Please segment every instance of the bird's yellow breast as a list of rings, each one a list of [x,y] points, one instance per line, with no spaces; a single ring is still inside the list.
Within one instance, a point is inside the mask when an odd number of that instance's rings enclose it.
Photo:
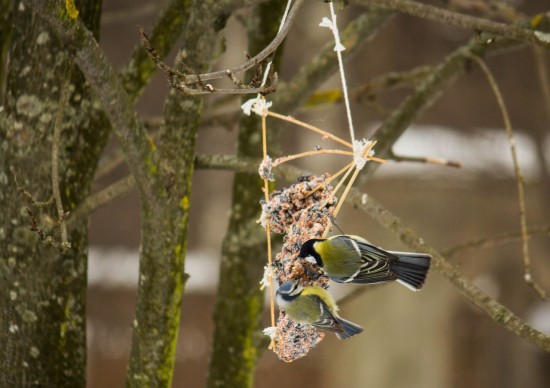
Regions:
[[[319,297],[327,306],[331,312],[337,312],[337,306],[331,294],[323,288],[318,286],[311,286],[305,288],[302,292],[301,296],[308,296],[310,295]]]

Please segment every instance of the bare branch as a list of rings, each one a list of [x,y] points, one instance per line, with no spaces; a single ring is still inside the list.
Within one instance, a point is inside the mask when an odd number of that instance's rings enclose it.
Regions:
[[[39,201],[35,199],[33,195],[22,187],[18,181],[16,173],[12,170],[14,181],[19,194],[26,198],[32,205],[38,208],[41,208],[49,206],[53,203],[54,199],[52,195],[48,200],[44,201]]]
[[[425,79],[434,69],[430,66],[419,66],[409,70],[400,72],[390,72],[374,77],[363,84],[350,90],[350,97],[359,103],[370,104],[377,94],[397,89],[414,86]],[[318,107],[327,104],[341,103],[343,99],[342,93],[340,89],[330,89],[314,93],[309,98],[304,105],[305,108],[309,108]]]
[[[409,86],[413,86],[424,80],[434,69],[430,66],[422,65],[406,71],[396,72],[389,72],[373,78],[366,83],[352,90],[351,95],[352,93],[353,98],[359,102],[369,98],[373,95],[384,91],[388,91]]]
[[[238,74],[252,68],[257,66],[264,61],[277,50],[290,30],[290,29],[299,10],[303,4],[304,0],[296,0],[293,5],[288,14],[286,23],[270,44],[268,45],[258,54],[244,63],[238,66],[224,70],[197,75],[190,74],[185,76],[184,79],[185,84],[191,84],[199,82],[199,78],[204,81],[223,78],[227,77],[228,72],[234,74]]]
[[[548,63],[545,57],[545,52],[542,48],[538,47],[534,47],[533,49],[535,57],[535,62],[537,74],[539,82],[543,96],[543,101],[544,109],[548,122],[550,122],[550,82],[548,74]]]
[[[550,48],[550,34],[543,32],[530,30],[522,27],[491,21],[486,19],[455,12],[410,0],[354,0],[355,4],[368,5],[405,13],[418,17],[430,20],[437,22],[482,32],[487,32],[511,39],[533,43],[546,48]]]
[[[63,15],[62,5],[58,1],[26,0],[25,2],[41,17],[45,19],[53,28],[64,43],[74,48],[75,52],[75,62],[80,68],[102,103],[103,107],[111,122],[115,133],[125,152],[125,158],[143,196],[153,205],[156,201],[148,177],[149,173],[143,161],[151,161],[156,159],[156,155],[152,152],[151,145],[147,139],[145,130],[141,122],[137,118],[134,111],[132,102],[123,87],[118,76],[100,49],[96,41],[79,19],[72,21],[59,18],[58,15]]]
[[[514,242],[522,239],[523,231],[519,230],[520,231],[511,232],[483,238],[475,239],[454,246],[442,252],[442,255],[449,258],[464,250],[469,250],[475,248],[485,248]],[[545,226],[541,227],[531,227],[527,229],[527,233],[529,236],[542,235],[550,236],[550,226]]]
[[[485,74],[495,95],[498,104],[502,114],[509,141],[517,184],[519,209],[520,221],[522,233],[523,264],[524,266],[524,277],[527,284],[537,292],[542,299],[546,299],[546,293],[533,279],[531,271],[529,248],[529,235],[527,232],[527,225],[525,199],[524,186],[524,178],[519,163],[517,154],[516,143],[511,123],[502,95],[496,82],[491,72],[483,60],[478,57],[472,57],[479,65]]]
[[[297,14],[304,0],[297,0],[290,10],[285,24],[270,44],[265,47],[261,52],[241,65],[236,67],[215,72],[202,74],[197,73],[182,62],[179,64],[185,69],[185,73],[178,70],[167,65],[163,62],[150,42],[142,27],[139,27],[139,32],[147,52],[157,66],[167,74],[168,81],[170,85],[185,94],[190,95],[213,94],[267,94],[272,92],[276,89],[277,81],[277,74],[273,72],[269,76],[270,83],[264,86],[256,85],[255,78],[247,85],[237,79],[235,74],[240,73],[254,67],[258,68],[269,56],[273,55],[288,33]],[[221,78],[228,78],[238,87],[230,89],[217,88],[210,84],[205,84],[204,81]]]
[[[450,167],[457,168],[462,168],[462,163],[458,161],[449,160],[437,157],[423,157],[409,156],[399,155],[395,154],[392,149],[390,152],[390,156],[388,156],[388,159],[393,160],[397,162],[410,162],[421,163],[432,164]]]
[[[270,74],[270,85],[257,87],[253,81],[248,85],[237,79],[234,73],[229,70],[225,70],[225,75],[238,87],[229,89],[217,88],[210,84],[205,84],[200,75],[180,61],[180,64],[186,73],[184,73],[168,65],[163,62],[155,49],[150,43],[149,38],[142,27],[138,25],[138,30],[146,51],[156,65],[165,72],[170,86],[188,95],[217,94],[267,94],[275,91],[278,78],[276,73]],[[194,74],[197,78],[197,83],[189,83],[185,81],[189,74]],[[261,63],[257,66],[261,67]]]
[[[476,13],[491,19],[500,19],[504,21],[512,22],[518,20],[521,16],[520,14],[511,4],[496,0],[450,0],[448,3],[450,8],[460,9]]]
[[[169,0],[159,14],[151,29],[150,38],[158,53],[161,58],[165,57],[178,39],[185,27],[185,23],[192,8],[190,1],[173,0]],[[153,74],[156,70],[155,64],[151,63],[148,55],[141,44],[139,42],[135,47],[131,56],[126,65],[120,72],[123,86],[132,100],[135,101],[144,89]],[[124,17],[132,16],[132,10],[124,10]],[[145,10],[149,7],[140,5],[140,12]],[[158,9],[158,4],[156,4],[150,8]],[[105,22],[105,14],[101,22]]]
[[[58,221],[61,237],[61,250],[64,251],[70,247],[70,243],[68,242],[67,227],[65,222],[66,214],[64,210],[60,191],[59,170],[59,146],[61,142],[61,132],[65,108],[70,94],[69,89],[71,78],[73,63],[69,61],[65,73],[63,83],[61,87],[61,91],[59,103],[54,123],[54,132],[52,142],[52,150],[51,173],[53,197],[54,197],[58,215]]]
[[[88,216],[99,208],[131,192],[135,187],[135,181],[132,175],[128,175],[102,190],[90,196],[83,201],[80,206],[75,209],[69,216],[66,221],[70,225],[75,222],[80,218],[86,217]]]

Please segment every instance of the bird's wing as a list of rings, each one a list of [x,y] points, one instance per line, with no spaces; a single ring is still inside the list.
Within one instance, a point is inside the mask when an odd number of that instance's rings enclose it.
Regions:
[[[339,321],[337,317],[330,311],[329,307],[325,304],[323,300],[317,297],[317,300],[320,306],[321,314],[318,320],[312,324],[318,327],[330,331],[334,332],[343,333],[345,330],[341,323]]]
[[[348,277],[334,279],[337,281],[345,283],[348,282],[365,284],[370,283],[378,283],[393,280],[397,278],[395,274],[390,271],[390,260],[393,258],[391,254],[379,248],[364,241],[358,240],[354,241],[361,256],[362,264],[355,274]]]

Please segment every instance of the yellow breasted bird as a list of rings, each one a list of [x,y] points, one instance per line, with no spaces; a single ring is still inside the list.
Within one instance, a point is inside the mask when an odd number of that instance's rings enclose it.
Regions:
[[[297,281],[287,281],[280,286],[276,293],[276,298],[279,308],[285,311],[288,316],[300,324],[310,324],[322,329],[334,332],[339,339],[346,339],[363,331],[363,328],[340,317],[337,313],[338,308],[333,298],[329,292],[323,288],[318,286],[301,286]]]
[[[319,266],[328,277],[334,281],[344,283],[369,284],[396,281],[414,291],[421,289],[425,281],[431,262],[431,257],[427,254],[387,251],[373,245],[361,237],[349,235],[339,235],[324,239],[310,239],[302,245],[299,256]]]

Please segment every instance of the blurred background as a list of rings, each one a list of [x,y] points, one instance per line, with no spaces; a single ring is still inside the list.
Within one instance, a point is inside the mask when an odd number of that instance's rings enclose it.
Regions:
[[[408,224],[431,245],[447,255],[475,284],[536,328],[550,335],[550,302],[541,300],[523,280],[517,188],[509,145],[499,109],[485,76],[474,64],[470,72],[459,78],[398,142],[393,150],[402,155],[439,157],[463,163],[461,169],[414,163],[389,162],[359,188],[373,197]],[[496,387],[550,387],[550,356],[501,328],[458,293],[444,278],[432,270],[424,289],[416,294],[396,284],[370,287],[362,296],[340,307],[342,316],[365,327],[365,333],[346,342],[329,335],[308,356],[288,365],[266,349],[257,368],[255,387]],[[123,387],[130,345],[138,272],[140,213],[137,195],[133,193],[98,210],[91,218],[88,312],[88,387]],[[194,175],[186,272],[191,275],[184,297],[173,387],[204,387],[213,328],[212,320],[222,239],[226,230],[233,173],[197,170]],[[536,230],[530,241],[533,278],[550,292],[549,228],[550,222],[550,106],[545,106],[533,48],[526,47],[486,59],[505,98],[517,140],[519,160],[525,176],[528,225]],[[357,87],[386,72],[408,70],[421,65],[436,65],[472,35],[467,31],[398,14],[347,65],[349,87]],[[100,44],[112,63],[121,68],[138,42],[137,24],[149,29],[164,1],[113,0],[105,2]],[[278,70],[281,81],[290,80],[332,37],[329,30],[317,27],[322,17],[329,15],[328,6],[320,1],[308,1],[286,40],[283,66]],[[352,104],[357,137],[368,137],[412,89],[402,89],[383,93],[365,103]],[[364,236],[375,244],[391,250],[407,250],[396,237],[357,210],[345,206],[337,221],[346,233]],[[199,132],[198,153],[211,154],[234,154],[237,127],[207,124]],[[325,106],[297,112],[296,117],[348,139],[343,106]],[[243,10],[227,25],[227,50],[216,67],[222,69],[239,63],[245,58],[246,32],[241,22],[249,10]],[[269,119],[268,126],[283,128],[283,154],[301,152],[329,143],[304,130]],[[159,119],[168,88],[163,74],[157,74],[138,104],[141,117],[151,122]],[[336,172],[347,162],[339,156],[303,160],[296,164],[313,173]],[[528,16],[549,9],[550,1],[508,1]],[[95,183],[98,190],[128,174],[124,165]],[[339,16],[340,28],[351,22],[361,9],[348,6]],[[452,251],[453,247],[478,239],[490,240],[480,246]],[[355,288],[351,286],[331,288],[339,298]],[[237,98],[226,103],[227,112],[237,112],[240,104]],[[321,89],[338,87],[338,77],[331,77]],[[118,146],[113,139],[105,159],[117,152]],[[507,239],[492,238],[507,233],[517,234]],[[206,97],[207,105],[215,102],[215,98]],[[277,181],[278,188],[290,184]],[[542,53],[548,64],[549,54]]]

